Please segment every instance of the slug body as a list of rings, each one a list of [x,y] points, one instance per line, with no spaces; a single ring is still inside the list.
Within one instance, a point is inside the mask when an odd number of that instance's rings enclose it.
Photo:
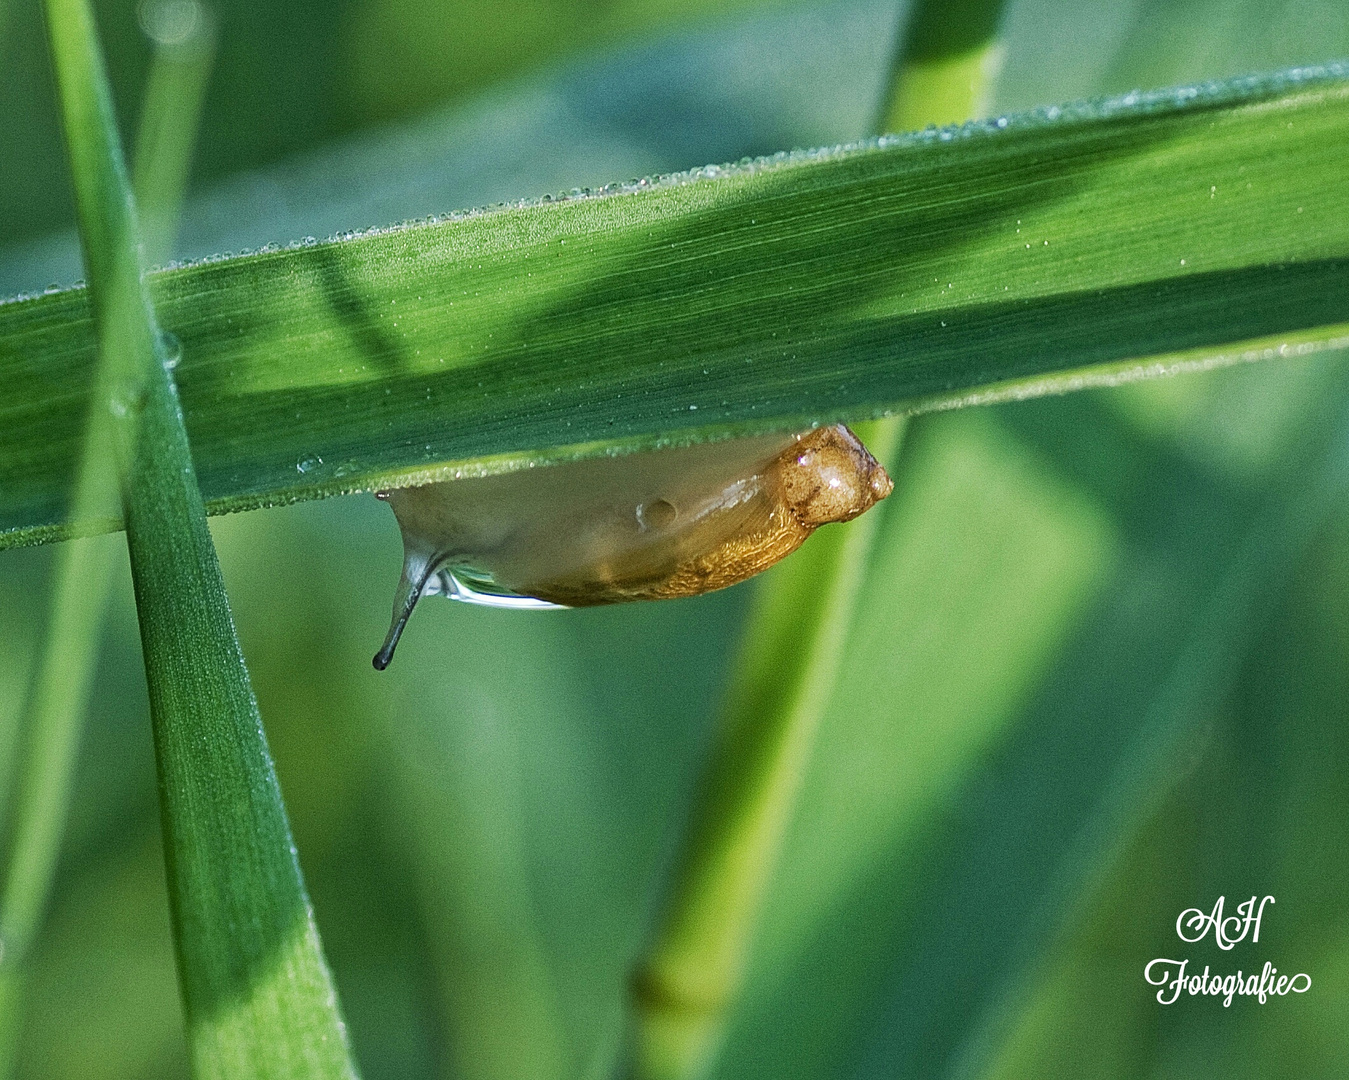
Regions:
[[[383,670],[420,596],[441,593],[460,599],[506,607],[572,607],[691,596],[727,587],[759,573],[796,549],[820,525],[854,518],[890,493],[893,485],[883,469],[848,428],[836,424],[795,436],[756,437],[444,482],[380,493],[390,504],[402,530],[405,558],[392,627],[373,663]]]

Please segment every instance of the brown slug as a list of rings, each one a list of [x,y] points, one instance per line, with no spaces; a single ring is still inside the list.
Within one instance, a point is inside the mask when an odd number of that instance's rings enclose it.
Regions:
[[[403,534],[405,557],[391,628],[373,666],[385,669],[418,598],[435,594],[500,607],[573,607],[692,596],[730,586],[761,572],[795,550],[820,525],[851,520],[888,495],[893,485],[885,471],[846,426],[832,425],[797,435],[755,437],[574,462],[483,477],[459,479],[378,493],[392,507]]]

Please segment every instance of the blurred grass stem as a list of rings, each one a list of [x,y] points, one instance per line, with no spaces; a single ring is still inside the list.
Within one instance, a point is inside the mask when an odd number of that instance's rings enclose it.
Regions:
[[[199,1077],[354,1077],[335,994],[318,937],[204,512],[171,368],[176,358],[160,332],[143,278],[136,213],[118,139],[104,67],[88,0],[47,0],[47,28],[75,194],[78,223],[121,477],[122,503],[140,626],[158,767],[169,894],[194,1074]]]
[[[155,48],[146,83],[134,156],[133,192],[140,221],[144,265],[162,265],[171,255],[189,175],[202,106],[215,52],[215,26],[208,9],[194,2],[183,9],[192,13],[191,21],[180,27],[166,27],[152,16],[142,20]]]
[[[119,542],[111,536],[73,539],[56,549],[48,625],[20,730],[21,752],[11,806],[0,913],[0,1077],[12,1074],[22,1004],[23,968],[46,907],[67,818],[71,783],[98,654],[100,630]],[[154,243],[146,246],[147,260],[158,262],[166,258],[181,207],[203,93],[211,65],[213,37],[207,32],[173,45],[157,44],[143,102],[141,133],[136,159],[137,204],[149,206],[159,226]],[[120,512],[107,365],[100,365],[69,515],[76,532],[81,522],[117,518]]]
[[[842,658],[881,513],[871,512],[844,527],[827,528],[764,579],[757,594],[727,706],[721,722],[655,947],[639,968],[634,982],[635,1072],[641,1078],[679,1078],[700,1076],[716,1053],[727,1017],[741,986],[753,931]],[[894,461],[905,421],[897,419],[867,424],[860,434],[878,460]]]
[[[883,508],[844,526],[824,530],[761,582],[730,693],[650,952],[637,967],[633,982],[629,1052],[631,1071],[640,1080],[690,1080],[704,1074],[714,1059],[742,985],[762,901],[774,873],[823,713],[833,692]],[[883,132],[964,121],[978,115],[985,105],[1000,53],[996,37],[1001,4],[982,0],[920,1],[904,34],[877,127]],[[895,466],[906,420],[899,417],[857,425],[857,433],[887,469]]]

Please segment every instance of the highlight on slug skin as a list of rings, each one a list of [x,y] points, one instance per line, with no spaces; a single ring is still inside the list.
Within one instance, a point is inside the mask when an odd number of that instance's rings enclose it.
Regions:
[[[840,424],[799,434],[755,437],[575,462],[484,477],[466,478],[378,493],[393,509],[404,539],[404,562],[389,632],[373,663],[380,671],[388,665],[412,611],[423,595],[441,595],[467,602],[507,608],[560,608],[687,597],[724,588],[756,575],[797,549],[818,526],[854,519],[892,492],[893,482],[852,431]]]

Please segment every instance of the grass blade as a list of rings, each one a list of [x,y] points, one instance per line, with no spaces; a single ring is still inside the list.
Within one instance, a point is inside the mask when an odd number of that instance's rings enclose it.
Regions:
[[[724,711],[654,939],[634,978],[631,1003],[634,1075],[645,1079],[700,1076],[715,1053],[742,983],[757,916],[779,852],[824,709],[846,645],[856,601],[880,515],[873,512],[844,527],[824,531],[764,580],[757,594],[728,704]],[[882,421],[867,443],[880,460],[895,458],[903,420]]]
[[[211,14],[200,2],[178,3],[164,1],[141,5],[142,26],[155,45],[136,142],[133,190],[140,223],[144,262],[151,266],[164,262],[171,253],[192,160],[201,109],[212,66],[215,46],[215,29]]]
[[[834,688],[881,515],[874,513],[820,535],[761,584],[724,713],[652,945],[635,972],[631,1005],[634,1075],[657,1079],[701,1076],[719,1048],[730,1011],[739,995],[765,891],[775,872],[820,721]],[[944,18],[948,4],[919,3],[883,112],[883,124],[967,119],[987,89],[979,74],[991,69],[981,61],[971,79],[967,51],[981,57],[996,55],[995,31],[1002,2],[977,3],[957,21]],[[858,432],[878,459],[893,469],[905,420],[895,417],[864,425]],[[961,38],[954,60],[943,53],[944,39]],[[987,31],[971,43],[965,37],[971,24]]]
[[[1010,398],[1327,346],[1345,337],[1349,191],[1337,153],[1349,130],[1347,71],[1333,66],[1100,103],[900,138],[878,147],[810,154],[653,183],[603,197],[562,200],[168,271],[153,278],[160,311],[186,349],[179,377],[204,493],[213,512],[428,479],[473,458],[482,469],[709,435],[709,431],[878,415]],[[0,530],[6,543],[34,542],[60,533],[91,349],[86,295],[76,290],[0,306]]]
[[[194,1070],[199,1077],[354,1076],[346,1041],[249,680],[236,637],[196,481],[166,347],[141,277],[136,222],[92,18],[86,0],[49,0],[47,18],[100,351],[112,377],[124,509],[157,751],[168,877]]]
[[[69,540],[56,554],[48,630],[20,731],[24,732],[10,821],[0,912],[0,1058],[0,1077],[11,1074],[21,1014],[23,970],[49,895],[67,815],[69,791],[89,697],[107,593],[118,548],[100,536]],[[191,147],[211,57],[211,42],[193,38],[189,49],[161,47],[155,51],[142,110],[144,131],[159,116],[172,116],[177,139],[142,140],[137,156],[137,180],[159,219],[167,225],[177,220]],[[72,508],[72,523],[120,515],[111,413],[96,404],[90,411]],[[102,371],[103,384],[92,395],[95,403],[108,401],[111,390]],[[197,87],[196,94],[183,94],[185,87]]]
[[[897,54],[888,100],[884,102],[876,129],[881,132],[905,132],[933,125],[960,124],[969,119],[987,116],[1003,49],[998,34],[1003,5],[982,0],[949,0],[943,3],[921,3],[914,9],[905,37],[903,50]]]

